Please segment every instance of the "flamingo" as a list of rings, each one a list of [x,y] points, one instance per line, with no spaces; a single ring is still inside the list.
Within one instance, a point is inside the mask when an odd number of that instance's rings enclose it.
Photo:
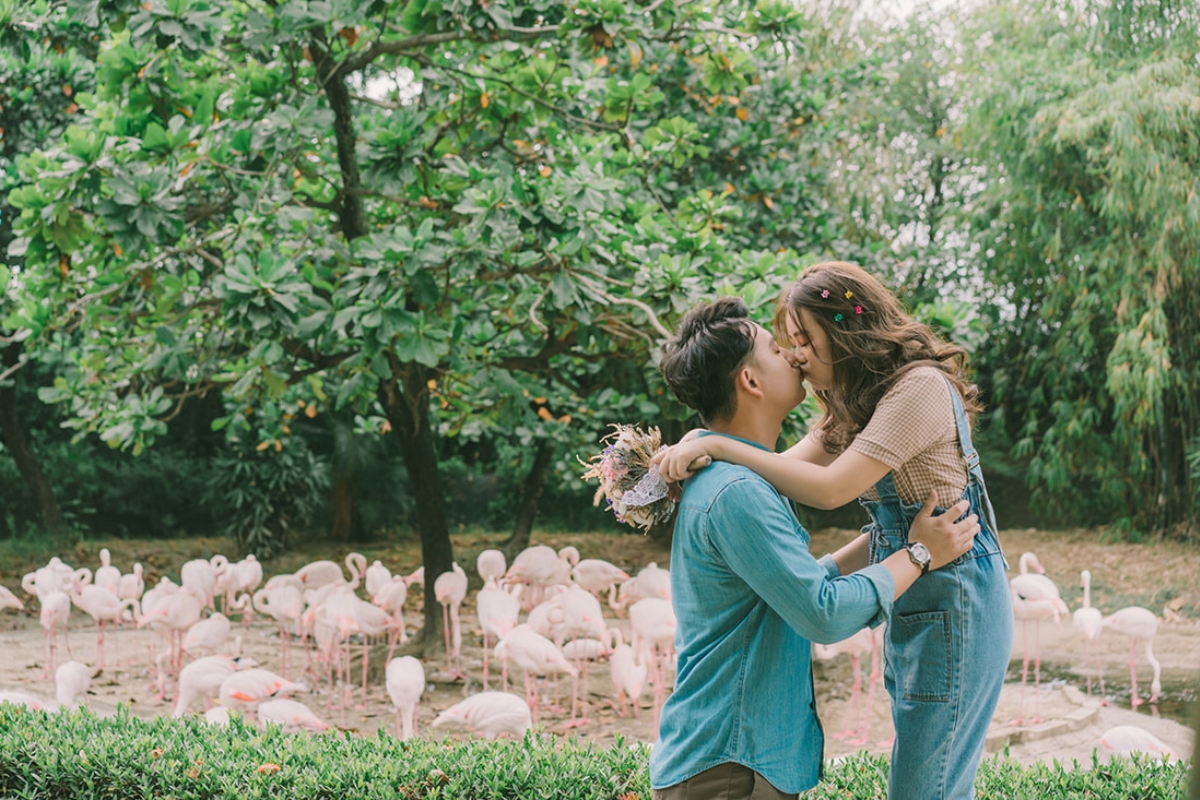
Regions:
[[[546,587],[568,583],[573,565],[578,562],[578,551],[572,547],[567,547],[557,552],[547,545],[536,545],[527,548],[517,555],[509,569],[505,574],[505,580],[509,582],[522,582],[530,584],[531,589],[529,601],[531,606],[541,603]]]
[[[148,624],[163,627],[169,643],[167,658],[169,674],[177,675],[182,665],[182,643],[185,633],[200,620],[204,600],[192,590],[181,588],[174,593],[161,598],[154,609],[141,615],[137,620],[137,627],[141,628]]]
[[[110,551],[106,548],[102,548],[99,552],[101,566],[94,572],[93,583],[109,591],[119,598],[118,589],[121,576],[119,569],[111,565],[111,558]]]
[[[662,705],[665,700],[666,668],[672,654],[676,620],[670,600],[652,597],[640,600],[629,609],[629,617],[632,630],[632,646],[638,663],[649,663],[649,673],[654,689],[654,728],[657,732]]]
[[[1146,655],[1153,669],[1150,703],[1155,703],[1161,690],[1161,665],[1152,652],[1152,643],[1158,627],[1158,619],[1152,611],[1142,607],[1132,606],[1121,609],[1103,620],[1105,626],[1131,638],[1130,660],[1132,707],[1135,708],[1143,702],[1138,695],[1135,656],[1137,644],[1144,641]]]
[[[117,596],[121,599],[141,599],[144,589],[143,567],[140,562],[133,565],[132,572],[121,575],[118,585]]]
[[[505,557],[502,551],[494,549],[484,549],[478,556],[476,562],[477,573],[484,582],[485,587],[492,585],[497,585],[506,572],[507,565]]]
[[[403,613],[403,606],[406,600],[408,591],[408,585],[403,576],[395,576],[378,591],[373,599],[373,603],[392,616],[389,637],[389,650],[386,660],[390,661],[397,641],[402,643],[407,641],[408,637],[405,628]]]
[[[206,711],[204,718],[206,723],[223,727],[228,725],[230,720],[229,710],[221,706],[214,706]]]
[[[396,711],[397,735],[401,740],[407,740],[415,734],[418,702],[426,687],[426,679],[424,669],[419,660],[411,656],[404,656],[390,661],[387,665],[385,681],[388,694]]]
[[[260,668],[253,668],[245,670],[236,671],[225,678],[221,684],[219,691],[219,698],[221,705],[230,710],[239,710],[250,714],[258,704],[277,695],[283,695],[306,689],[303,684],[289,681],[274,673]]]
[[[1156,760],[1168,761],[1172,759],[1179,760],[1179,756],[1168,746],[1150,732],[1138,726],[1120,725],[1109,729],[1100,737],[1100,749],[1112,757],[1129,757],[1134,753],[1148,755]]]
[[[434,584],[435,596],[443,608],[444,626],[449,675],[453,678],[462,678],[460,653],[461,647],[461,625],[459,615],[459,608],[467,593],[468,580],[464,571],[455,563],[451,571],[439,575]]]
[[[50,704],[45,700],[35,695],[26,692],[18,691],[0,691],[0,705],[7,703],[17,706],[23,706],[31,710],[50,710]]]
[[[203,559],[193,559],[184,563],[180,569],[180,582],[182,588],[189,591],[202,599],[203,605],[213,607],[213,595],[217,585],[218,575],[218,569],[211,560]]]
[[[179,676],[179,684],[172,715],[174,717],[182,717],[197,699],[204,698],[211,707],[211,697],[219,693],[222,682],[241,667],[251,667],[254,662],[250,659],[236,659],[226,655],[213,655],[199,658],[183,667]]]
[[[50,559],[46,566],[23,576],[22,587],[27,594],[37,596],[40,600],[51,591],[68,591],[74,580],[75,571],[56,556]]]
[[[315,589],[332,583],[343,583],[351,585],[351,589],[356,589],[366,571],[367,565],[365,556],[356,552],[351,552],[345,556],[344,563],[351,576],[351,581],[346,581],[341,568],[336,562],[325,560],[312,562],[297,570],[295,575],[307,589]]]
[[[118,623],[123,611],[128,608],[132,610],[136,618],[140,613],[137,599],[122,600],[104,588],[88,583],[82,586],[74,585],[71,597],[75,605],[93,618],[97,629],[97,663],[103,669],[104,661],[103,649],[106,627],[109,622]]]
[[[69,641],[68,624],[71,605],[70,597],[62,591],[52,591],[42,599],[39,619],[43,629],[46,648],[46,659],[44,664],[43,677],[48,678],[51,671],[55,669],[55,653],[57,645],[57,633],[61,629],[67,646],[68,656],[72,657]]]
[[[362,682],[363,696],[362,704],[358,708],[365,708],[367,695],[367,680],[369,651],[368,642],[368,637],[387,633],[390,640],[392,627],[396,624],[394,618],[383,609],[365,600],[354,598],[352,605],[358,629],[362,635]]]
[[[59,666],[55,672],[56,682],[56,697],[60,708],[76,708],[79,704],[79,698],[86,695],[90,687],[93,671],[90,667],[78,661],[70,660]]]
[[[301,731],[322,732],[331,727],[319,718],[313,711],[300,702],[286,698],[266,700],[259,704],[257,710],[259,724],[264,727],[274,724],[281,725],[284,732],[297,732]]]
[[[196,622],[188,628],[181,641],[181,650],[194,656],[197,650],[210,655],[222,648],[228,639],[231,629],[230,621],[224,614],[217,612],[211,616]]]
[[[484,587],[476,596],[477,613],[483,636],[483,688],[488,689],[489,667],[489,652],[492,646],[492,640],[498,641],[504,638],[518,624],[520,607],[519,595],[521,588],[519,584],[514,587],[515,592],[510,592],[495,586],[494,581]],[[508,676],[504,675],[504,683],[506,687]]]
[[[374,601],[378,593],[385,585],[391,581],[392,577],[390,570],[379,560],[375,560],[365,571],[365,590],[368,596]]]
[[[281,583],[272,588],[268,581],[268,586],[255,592],[253,596],[253,604],[258,612],[269,615],[275,619],[279,627],[279,636],[281,651],[281,669],[286,677],[288,666],[288,653],[291,630],[299,621],[304,610],[304,603],[300,589],[290,583]]]
[[[612,652],[609,658],[611,678],[620,704],[619,715],[623,717],[627,715],[626,704],[632,705],[634,717],[638,717],[638,703],[647,679],[648,667],[645,663],[639,663],[631,646],[625,643],[620,628],[610,629],[614,644]]]
[[[615,600],[615,594],[620,584],[630,579],[629,574],[609,562],[601,559],[586,559],[580,561],[572,568],[571,575],[575,583],[594,595],[599,596],[607,592],[611,603]]]
[[[1091,606],[1090,598],[1091,572],[1084,569],[1081,573],[1081,586],[1083,593],[1082,606],[1073,612],[1073,625],[1076,631],[1083,635],[1086,641],[1087,652],[1085,662],[1090,660],[1091,664],[1085,663],[1087,670],[1087,690],[1090,697],[1092,691],[1092,676],[1094,671],[1099,677],[1102,702],[1106,702],[1103,672],[1099,662],[1098,639],[1103,627],[1103,617],[1100,610]]]
[[[507,733],[520,738],[532,727],[530,708],[516,695],[494,691],[484,691],[470,697],[441,712],[432,723],[432,727],[438,728],[450,725],[466,727],[486,740],[492,740]]]
[[[882,632],[882,628],[875,630],[863,628],[848,638],[829,645],[813,643],[813,657],[822,660],[831,660],[842,654],[850,656],[853,672],[853,681],[848,709],[857,721],[857,726],[833,734],[834,738],[846,738],[850,744],[859,746],[867,744],[870,714],[875,689],[879,675],[879,636]],[[870,653],[872,667],[866,704],[862,700],[861,658]]]
[[[536,722],[538,703],[535,677],[556,673],[565,673],[575,679],[577,691],[578,672],[553,642],[536,632],[526,623],[517,626],[495,646],[495,655],[502,660],[512,659],[525,673],[526,695],[526,703],[533,712],[533,718]]]
[[[1040,687],[1040,626],[1043,621],[1053,620],[1056,625],[1061,625],[1061,618],[1070,614],[1069,609],[1061,599],[1057,586],[1042,574],[1044,570],[1033,553],[1023,553],[1019,562],[1022,572],[1010,580],[1014,616],[1022,624],[1023,660],[1021,699],[1020,711],[1013,724],[1023,725],[1024,694],[1030,657],[1027,633],[1028,623],[1033,622],[1035,630],[1034,655],[1035,679],[1035,693]],[[1027,722],[1035,724],[1042,720],[1036,716]],[[1030,568],[1037,572],[1028,572]]]
[[[564,612],[564,624],[566,632],[576,640],[580,637],[592,637],[598,641],[608,637],[602,610],[599,600],[585,589],[577,584],[572,584],[558,597]],[[573,727],[588,723],[586,703],[580,697],[573,697],[571,719],[567,727]],[[581,681],[586,685],[587,658],[573,657],[581,676]],[[575,709],[582,704],[582,716],[577,719],[575,715]],[[601,642],[602,648],[606,646]]]
[[[658,567],[656,562],[650,562],[647,566],[641,569],[635,577],[620,584],[615,600],[610,592],[609,604],[618,614],[642,599],[655,598],[671,600],[670,571]]]
[[[0,610],[8,608],[20,611],[25,609],[24,603],[10,590],[3,586],[0,586]]]

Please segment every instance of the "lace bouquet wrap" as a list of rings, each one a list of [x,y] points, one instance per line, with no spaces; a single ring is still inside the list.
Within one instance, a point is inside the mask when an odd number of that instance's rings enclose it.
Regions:
[[[579,461],[587,468],[583,475],[584,480],[599,479],[599,485],[593,503],[598,506],[603,498],[618,521],[648,531],[653,525],[670,521],[674,514],[679,491],[666,483],[659,475],[657,466],[650,466],[650,459],[663,447],[659,428],[651,428],[646,432],[632,425],[613,424],[614,431],[601,440],[606,445],[603,451],[586,462]]]

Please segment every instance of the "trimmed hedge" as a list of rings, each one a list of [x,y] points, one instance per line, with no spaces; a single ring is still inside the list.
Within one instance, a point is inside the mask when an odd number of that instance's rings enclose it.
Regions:
[[[101,719],[87,709],[53,714],[0,703],[0,798],[94,800],[157,798],[291,798],[295,800],[372,800],[379,798],[468,798],[649,800],[648,748],[619,741],[611,749],[530,733],[521,741],[398,740],[384,734],[372,739],[345,733],[317,735],[284,733],[276,726],[263,732],[235,718],[228,727],[208,726],[201,718],[141,720],[122,707],[116,717]],[[1052,763],[1028,767],[998,757],[984,763],[977,779],[977,795],[987,799],[1038,800],[1085,797],[1094,800],[1173,800],[1187,796],[1188,766],[1115,762],[1070,769]],[[830,767],[822,784],[806,798],[885,798],[888,764],[883,756],[857,755]]]

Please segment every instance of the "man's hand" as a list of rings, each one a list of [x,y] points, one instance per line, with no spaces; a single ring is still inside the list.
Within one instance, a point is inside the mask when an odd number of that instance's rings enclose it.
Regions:
[[[937,504],[937,493],[935,489],[914,520],[909,537],[910,542],[920,542],[929,549],[931,556],[930,570],[939,569],[969,551],[980,528],[977,514],[972,514],[962,517],[969,509],[969,502],[964,498],[938,516],[931,515]]]

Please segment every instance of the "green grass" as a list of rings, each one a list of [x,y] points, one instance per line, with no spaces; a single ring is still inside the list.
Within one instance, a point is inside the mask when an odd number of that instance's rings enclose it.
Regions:
[[[183,800],[224,797],[365,800],[380,798],[468,798],[649,800],[648,749],[640,745],[603,748],[531,733],[520,741],[397,740],[390,737],[364,738],[342,733],[315,736],[283,734],[277,727],[261,732],[237,719],[225,728],[207,726],[200,718],[141,720],[122,708],[114,718],[101,719],[86,709],[56,715],[0,704],[0,798],[85,800],[167,797]],[[983,763],[976,781],[977,796],[991,800],[1048,800],[1072,798],[1095,800],[1173,800],[1187,796],[1188,765],[1118,762],[1063,766],[1056,763],[1024,767],[1001,756]],[[886,798],[887,759],[863,754],[830,767],[822,784],[804,798]]]

